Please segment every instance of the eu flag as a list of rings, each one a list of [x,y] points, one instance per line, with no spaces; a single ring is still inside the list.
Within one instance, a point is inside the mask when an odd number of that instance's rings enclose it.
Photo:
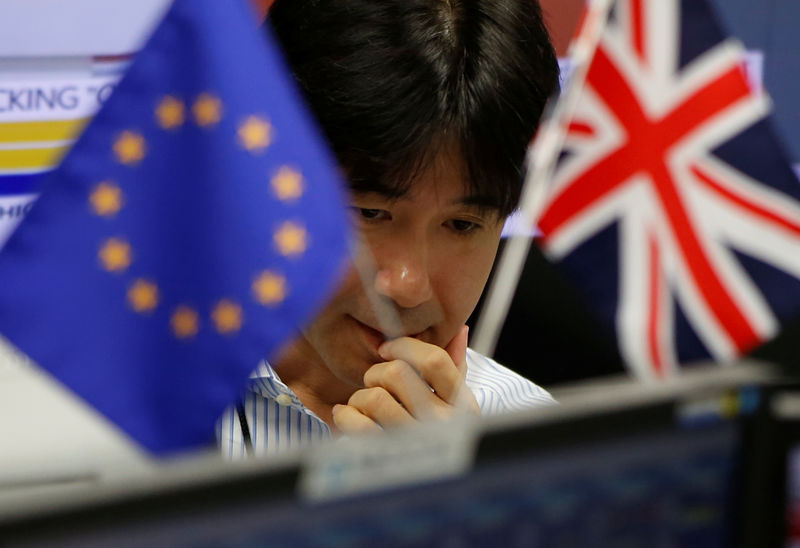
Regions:
[[[0,333],[151,451],[160,453],[200,446],[213,440],[213,425],[224,408],[234,402],[251,371],[297,332],[333,287],[345,257],[347,220],[338,168],[301,103],[276,45],[261,32],[245,0],[176,0],[121,82],[59,168],[49,177],[39,202],[0,255]]]

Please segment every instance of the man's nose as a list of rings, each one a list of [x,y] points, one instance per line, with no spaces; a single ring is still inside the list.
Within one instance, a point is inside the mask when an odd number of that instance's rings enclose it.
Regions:
[[[381,252],[376,253],[377,269],[375,280],[375,290],[380,294],[390,298],[401,308],[413,308],[427,301],[432,298],[432,290],[429,277],[426,253],[423,246],[413,244],[402,248],[395,248],[390,255]]]

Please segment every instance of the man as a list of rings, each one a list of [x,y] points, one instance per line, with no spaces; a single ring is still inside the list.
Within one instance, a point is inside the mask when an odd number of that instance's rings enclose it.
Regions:
[[[558,89],[557,63],[536,0],[277,0],[268,19],[284,47],[289,64],[350,182],[353,217],[362,241],[375,263],[375,276],[363,283],[353,268],[326,308],[272,364],[262,364],[238,412],[232,408],[221,418],[218,435],[223,452],[233,456],[244,455],[244,439],[250,437],[257,454],[273,453],[332,435],[378,430],[422,420],[445,418],[458,411],[491,413],[553,402],[548,393],[527,380],[467,348],[466,322],[484,287],[497,250],[503,222],[518,202],[524,153],[538,123],[546,99]],[[385,335],[370,296],[395,310],[402,326],[401,337]]]

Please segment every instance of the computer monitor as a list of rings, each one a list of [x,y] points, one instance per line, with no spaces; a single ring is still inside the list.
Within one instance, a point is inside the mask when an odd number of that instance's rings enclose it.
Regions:
[[[755,546],[758,540],[764,546],[800,547],[800,384],[791,382],[765,388],[763,392],[763,404],[747,435],[749,442],[747,454],[749,467],[745,472],[747,479],[747,498],[742,504],[750,526],[747,533],[750,544]]]
[[[772,393],[769,381],[755,368],[742,370],[715,370],[700,381],[683,380],[664,387],[642,387],[628,383],[625,387],[591,386],[563,395],[560,407],[488,419],[478,425],[473,466],[460,476],[319,501],[298,496],[296,488],[301,461],[276,470],[267,466],[234,473],[216,463],[193,481],[105,496],[89,502],[21,515],[0,523],[0,536],[8,546],[131,546],[152,545],[209,546],[486,546],[766,546],[748,523],[752,487],[748,473],[760,457],[749,451],[754,424]]]

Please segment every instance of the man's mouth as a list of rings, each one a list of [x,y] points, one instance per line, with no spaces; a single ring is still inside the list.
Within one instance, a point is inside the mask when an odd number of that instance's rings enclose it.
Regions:
[[[353,317],[352,318],[366,339],[368,344],[377,355],[377,349],[382,343],[391,338],[386,336],[382,331]],[[421,339],[427,329],[424,329],[417,332],[405,335],[412,338]]]

